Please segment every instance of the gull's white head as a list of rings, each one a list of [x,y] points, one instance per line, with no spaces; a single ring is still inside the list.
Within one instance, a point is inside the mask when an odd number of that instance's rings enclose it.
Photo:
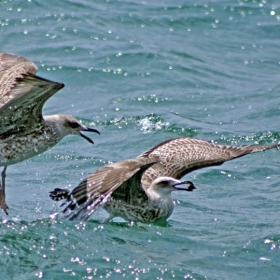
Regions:
[[[174,191],[178,190],[191,191],[195,189],[195,188],[194,184],[190,181],[183,181],[175,179],[171,177],[158,177],[158,178],[154,180],[148,189],[148,193],[156,195],[163,197],[164,196],[170,196],[171,192]],[[187,185],[187,188],[182,188],[176,186],[183,185],[185,185],[183,184]]]
[[[91,143],[93,144],[93,141],[88,137],[81,133],[82,132],[94,132],[100,134],[98,130],[91,128],[89,128],[80,123],[77,119],[69,115],[65,115],[59,114],[58,115],[44,116],[45,121],[48,122],[54,123],[56,127],[60,133],[62,139],[65,136],[72,134],[81,136]]]

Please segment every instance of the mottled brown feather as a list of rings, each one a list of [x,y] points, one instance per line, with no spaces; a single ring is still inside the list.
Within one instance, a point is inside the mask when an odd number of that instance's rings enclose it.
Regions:
[[[35,64],[27,59],[21,56],[16,56],[16,55],[0,51],[0,108],[9,101],[14,98],[14,97],[9,94],[10,91],[16,84],[17,79],[23,78],[23,75],[30,74],[36,74],[37,68]]]
[[[37,68],[35,64],[23,57],[3,52],[0,52],[0,131],[1,137],[6,137],[10,134],[18,132],[22,130],[31,128],[43,121],[42,116],[42,108],[47,99],[48,99],[60,89],[64,87],[63,84],[50,81],[42,78],[35,75]]]
[[[262,145],[251,145],[237,146],[219,145],[198,139],[190,138],[176,138],[174,139],[170,139],[159,144],[141,154],[138,158],[148,158],[152,161],[156,161],[157,163],[146,171],[142,178],[142,184],[144,189],[148,188],[154,179],[160,176],[169,176],[178,179],[182,178],[185,175],[195,170],[207,167],[220,165],[227,161],[252,153],[262,151],[273,148],[278,147],[280,144]]]
[[[72,198],[69,203],[63,211],[65,217],[71,220],[76,219],[86,220],[100,205],[105,203],[112,195],[113,199],[123,200],[125,202],[131,202],[136,193],[140,195],[141,193],[143,201],[148,199],[148,198],[141,185],[141,177],[145,170],[155,163],[147,159],[140,159],[130,159],[115,163],[110,164],[99,169],[78,185],[69,195]],[[55,190],[50,197],[55,200]],[[55,189],[60,193],[61,189]]]

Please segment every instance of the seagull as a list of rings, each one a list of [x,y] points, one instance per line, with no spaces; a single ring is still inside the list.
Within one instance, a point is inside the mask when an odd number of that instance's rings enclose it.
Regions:
[[[195,170],[207,167],[220,165],[227,161],[253,153],[275,148],[280,146],[280,144],[262,145],[250,145],[238,146],[220,145],[208,142],[204,140],[191,138],[177,138],[167,140],[157,145],[145,152],[135,159],[126,160],[107,165],[102,167],[92,174],[71,191],[64,189],[57,188],[49,194],[53,201],[64,201],[60,206],[64,208],[58,214],[69,220],[87,220],[101,205],[109,214],[108,221],[118,216],[128,221],[147,223],[163,221],[169,218],[173,211],[172,192],[178,190],[192,191],[196,188],[193,183],[189,181],[181,181],[180,179],[187,174]],[[178,188],[177,185],[187,184],[187,188]]]
[[[99,134],[98,130],[84,126],[75,118],[71,116],[59,114],[55,115],[43,116],[42,111],[43,106],[48,99],[59,90],[63,88],[64,84],[51,81],[35,75],[37,68],[35,64],[24,57],[1,51],[0,52],[0,166],[4,167],[1,174],[0,193],[0,206],[7,215],[8,207],[5,200],[5,181],[7,166],[17,163],[34,156],[42,153],[58,143],[64,136],[72,134],[81,136],[93,144],[93,141],[81,132],[94,132]]]
[[[155,163],[147,159],[140,159],[130,159],[110,164],[99,169],[82,182],[71,193],[69,190],[56,188],[54,191],[50,192],[50,198],[56,201],[63,200],[67,201],[62,206],[67,205],[63,211],[64,217],[70,220],[78,219],[81,220],[86,220],[102,205],[110,215],[105,222],[109,221],[115,217],[119,216],[128,221],[136,221],[144,223],[166,220],[173,213],[173,204],[171,192],[177,190],[191,191],[196,188],[191,181],[182,181],[166,176],[159,177],[153,181],[147,190],[144,190],[141,184],[141,177],[146,170]],[[181,188],[176,186],[186,184],[188,188]]]

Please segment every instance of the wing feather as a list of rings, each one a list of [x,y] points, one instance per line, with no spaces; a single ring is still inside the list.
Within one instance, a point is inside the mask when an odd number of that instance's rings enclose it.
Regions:
[[[140,155],[138,158],[150,158],[148,159],[158,162],[146,171],[142,178],[142,183],[144,190],[148,187],[154,179],[160,176],[168,176],[180,179],[189,172],[202,168],[220,165],[227,161],[252,153],[274,148],[279,146],[279,144],[265,145],[253,145],[237,146],[219,145],[198,139],[188,138],[177,138],[173,139],[170,139],[159,144]]]
[[[27,59],[21,56],[16,56],[16,55],[0,51],[0,109],[5,104],[13,98],[9,93],[10,91],[15,85],[18,78],[23,78],[23,76],[27,74],[31,74],[35,75],[37,68],[35,64]]]
[[[132,193],[135,192],[135,188],[143,195],[143,199],[148,199],[141,185],[141,177],[145,170],[153,164],[149,159],[131,159],[115,163],[102,167],[92,174],[85,180],[78,185],[66,198],[66,206],[63,211],[64,217],[71,220],[75,219],[86,220],[97,210],[99,206],[107,202],[110,199],[111,195],[113,199],[132,200]],[[52,192],[51,198],[54,200],[61,200],[56,198],[60,196],[60,189],[56,189],[58,190],[56,197],[56,191]],[[65,206],[64,202],[63,206]]]
[[[0,135],[14,133],[34,126],[34,123],[38,123],[42,122],[42,108],[47,99],[48,99],[56,92],[65,86],[63,84],[50,81],[42,78],[35,75],[37,68],[33,63],[25,58],[2,52],[0,52]]]

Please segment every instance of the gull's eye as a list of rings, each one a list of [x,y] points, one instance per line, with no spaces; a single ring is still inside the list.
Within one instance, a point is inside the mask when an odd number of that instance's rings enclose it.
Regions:
[[[167,181],[163,181],[160,183],[164,186],[166,186],[170,183]]]
[[[78,123],[74,122],[70,122],[69,125],[72,126],[70,127],[74,129],[79,127],[80,125]]]

